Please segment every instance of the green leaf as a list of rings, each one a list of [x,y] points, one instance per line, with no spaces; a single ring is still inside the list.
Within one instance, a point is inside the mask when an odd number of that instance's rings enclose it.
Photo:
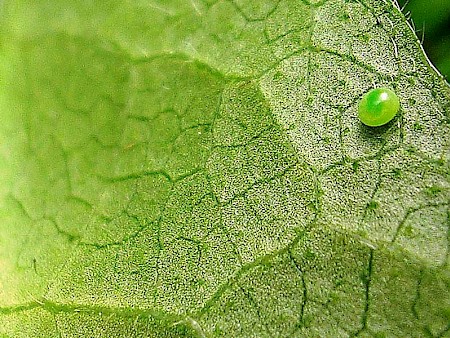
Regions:
[[[432,70],[404,16],[392,2],[376,0],[261,0],[81,1],[5,0],[1,8],[0,95],[0,337],[8,337],[421,337],[448,336],[450,331],[449,206],[450,195],[449,144],[450,91],[446,83]],[[401,110],[392,122],[380,128],[366,128],[357,118],[357,104],[364,93],[375,87],[393,88],[400,100]]]

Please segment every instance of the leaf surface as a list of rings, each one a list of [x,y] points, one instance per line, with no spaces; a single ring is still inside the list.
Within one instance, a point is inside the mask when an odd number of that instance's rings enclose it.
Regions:
[[[0,336],[5,337],[383,337],[441,337],[449,334],[450,310],[449,229],[450,222],[449,135],[450,92],[447,85],[432,69],[401,12],[389,1],[302,0],[152,1],[53,2],[20,0],[5,1],[1,9],[0,174]],[[387,126],[368,129],[357,119],[357,104],[362,95],[373,87],[391,87],[401,100],[401,113]]]

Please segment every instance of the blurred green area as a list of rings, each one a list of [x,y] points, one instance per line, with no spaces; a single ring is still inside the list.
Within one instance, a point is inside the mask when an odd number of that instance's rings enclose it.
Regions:
[[[411,18],[417,34],[421,40],[423,36],[423,45],[426,52],[432,62],[449,82],[450,80],[450,0],[398,0],[399,4],[406,16]]]

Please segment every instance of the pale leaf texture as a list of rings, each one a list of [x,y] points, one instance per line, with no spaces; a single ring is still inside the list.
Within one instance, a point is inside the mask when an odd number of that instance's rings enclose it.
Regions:
[[[4,0],[0,12],[0,338],[65,337],[442,337],[450,335],[449,180],[449,88],[429,64],[413,31],[396,5],[386,0],[176,0],[84,1]],[[357,104],[364,93],[375,87],[392,88],[402,102],[398,116],[384,127],[366,128],[357,118]]]

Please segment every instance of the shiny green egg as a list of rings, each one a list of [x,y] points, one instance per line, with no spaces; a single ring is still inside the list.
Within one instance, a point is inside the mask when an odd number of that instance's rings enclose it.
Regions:
[[[375,88],[363,95],[358,107],[358,116],[362,123],[372,127],[381,126],[388,123],[395,117],[399,110],[400,104],[398,97],[393,91],[387,88]]]

